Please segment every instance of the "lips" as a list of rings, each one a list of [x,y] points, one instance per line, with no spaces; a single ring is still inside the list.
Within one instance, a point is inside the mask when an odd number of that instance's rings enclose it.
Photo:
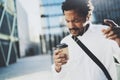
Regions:
[[[75,36],[80,35],[84,34],[83,33],[83,28],[79,29],[81,28],[69,28],[70,33]]]
[[[76,35],[78,35],[79,29],[77,28],[71,28],[69,29],[71,34]]]
[[[74,30],[75,31],[80,29],[78,28],[69,28],[69,30]]]

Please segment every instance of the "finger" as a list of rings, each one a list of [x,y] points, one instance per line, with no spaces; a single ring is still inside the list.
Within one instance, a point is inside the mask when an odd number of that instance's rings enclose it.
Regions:
[[[61,52],[62,53],[58,53],[58,55],[54,55],[53,59],[54,57],[54,59],[65,58],[67,59],[67,55],[66,57],[67,54],[65,54]]]
[[[111,28],[106,28],[108,29],[102,29],[102,31],[105,35],[109,33],[111,30]]]
[[[61,59],[56,59],[54,60],[56,64],[57,63],[62,63],[62,59],[60,58]]]
[[[56,67],[57,66],[61,66],[67,63],[67,60],[64,60],[60,62],[55,62]]]
[[[63,62],[62,65],[66,64],[67,62],[67,60]]]
[[[55,59],[60,56],[58,55],[63,51],[61,50],[55,50],[53,55],[53,59]]]
[[[110,37],[114,35],[114,33],[115,32],[111,31],[107,34],[106,33],[106,37]]]
[[[53,58],[55,60],[60,58],[59,55],[54,55]]]
[[[61,61],[62,65],[67,63],[67,60],[64,58],[62,58]]]
[[[56,55],[55,57],[54,55],[54,60],[60,59],[64,57],[60,57],[60,55]]]
[[[62,63],[63,64],[67,62],[67,59],[65,58],[58,58],[60,59],[55,59],[55,63]]]
[[[66,58],[59,58],[55,59],[55,63],[56,62],[60,63],[66,61],[68,59]]]
[[[115,35],[108,37],[108,38],[113,40],[117,38],[117,35]]]
[[[58,53],[62,52],[62,50],[57,49],[54,51],[54,55],[58,55]]]
[[[65,58],[67,61],[69,58],[67,53],[62,53],[62,52],[58,54],[56,58]]]
[[[104,19],[104,23],[112,28],[115,27],[119,26],[112,20],[108,19]]]
[[[61,61],[62,62],[66,62],[67,61],[66,58],[62,58]]]

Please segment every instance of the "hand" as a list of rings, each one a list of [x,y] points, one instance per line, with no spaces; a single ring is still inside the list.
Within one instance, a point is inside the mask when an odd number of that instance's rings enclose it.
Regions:
[[[68,55],[67,54],[62,51],[64,50],[56,50],[55,49],[53,58],[54,60],[55,66],[55,70],[58,72],[60,72],[62,68],[62,65],[66,64],[68,60]]]
[[[106,29],[102,29],[102,31],[106,37],[106,38],[116,41],[120,47],[120,27],[118,27],[118,26],[114,21],[107,19],[105,19],[104,22],[106,24],[109,26],[110,26],[110,27]]]

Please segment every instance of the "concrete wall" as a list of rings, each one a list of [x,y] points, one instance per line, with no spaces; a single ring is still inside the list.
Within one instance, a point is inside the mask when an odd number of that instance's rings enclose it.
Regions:
[[[34,47],[38,48],[34,50],[38,50],[34,52],[36,53],[34,54],[39,54],[39,34],[40,34],[42,30],[41,31],[41,26],[40,21],[41,23],[40,18],[40,14],[39,1],[37,0],[16,0],[17,2],[16,1],[17,5],[16,3],[17,9],[17,14],[18,28],[20,43],[20,50],[21,56],[25,56],[26,52],[26,50],[29,50],[29,48]]]

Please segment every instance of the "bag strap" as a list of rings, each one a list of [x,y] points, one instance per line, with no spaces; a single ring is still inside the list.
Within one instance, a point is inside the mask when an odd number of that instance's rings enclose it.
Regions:
[[[76,37],[72,36],[72,38],[84,51],[95,63],[99,66],[104,73],[105,75],[108,79],[108,80],[112,80],[112,79],[109,73],[105,67],[101,62],[89,49]]]

